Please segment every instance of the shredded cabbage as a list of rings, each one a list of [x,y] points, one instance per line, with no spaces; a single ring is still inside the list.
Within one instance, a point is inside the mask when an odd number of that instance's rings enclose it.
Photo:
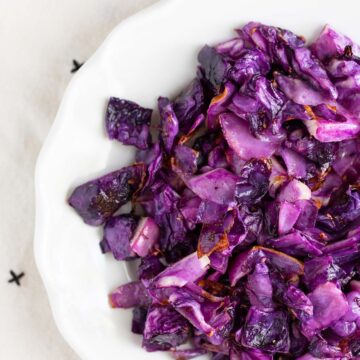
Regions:
[[[188,359],[209,353],[213,360],[330,359],[360,359],[360,81],[360,46],[327,25],[313,44],[306,44],[304,38],[284,29],[251,22],[236,31],[236,36],[217,45],[203,47],[198,55],[199,67],[195,78],[176,98],[159,97],[159,126],[151,125],[152,111],[128,100],[111,97],[106,111],[105,126],[109,138],[137,148],[136,163],[76,187],[67,201],[88,225],[103,226],[103,237],[99,245],[103,253],[110,253],[118,260],[130,261],[140,259],[137,279],[114,290],[108,297],[113,308],[133,308],[132,332],[143,335],[143,347],[148,351],[169,351],[177,359]],[[118,211],[129,201],[133,203],[131,213],[119,215]],[[177,348],[190,340],[188,348]],[[150,133],[152,128],[159,130],[157,136]]]

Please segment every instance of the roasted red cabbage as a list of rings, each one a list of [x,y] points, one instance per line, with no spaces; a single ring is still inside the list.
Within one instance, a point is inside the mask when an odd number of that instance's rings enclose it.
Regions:
[[[152,111],[153,110],[144,108],[133,102],[127,100],[111,97],[108,104],[106,115],[106,130],[110,139],[115,139],[126,145],[133,145],[140,149],[147,149],[150,142],[150,126]]]
[[[206,45],[199,51],[197,75],[180,94],[172,99],[163,96],[158,99],[159,119],[151,126],[152,111],[130,101],[113,97],[109,99],[105,120],[108,137],[137,147],[136,163],[76,187],[67,201],[87,223],[95,226],[104,225],[104,235],[99,245],[103,253],[112,253],[116,260],[132,261],[138,259],[138,277],[129,283],[121,285],[108,296],[113,308],[133,308],[132,332],[143,335],[143,347],[148,351],[169,350],[176,359],[183,360],[209,353],[213,360],[338,359],[360,359],[360,169],[360,47],[349,38],[326,26],[317,39],[308,45],[303,37],[284,29],[251,22],[236,31],[236,36],[215,46]],[[130,215],[117,212],[130,200],[132,205]],[[150,130],[158,129],[158,134],[150,135]],[[177,347],[190,341],[186,349]]]

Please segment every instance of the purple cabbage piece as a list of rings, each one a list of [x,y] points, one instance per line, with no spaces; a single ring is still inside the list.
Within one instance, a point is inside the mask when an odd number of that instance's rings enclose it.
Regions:
[[[332,194],[329,204],[320,211],[317,221],[317,226],[325,231],[334,232],[340,232],[349,229],[353,223],[355,221],[360,218],[360,193],[358,189],[350,186],[346,189],[341,188]]]
[[[264,220],[263,212],[260,208],[256,208],[252,207],[251,208],[244,206],[238,208],[239,217],[240,216],[245,227],[246,232],[246,236],[245,241],[247,245],[249,245],[255,242],[259,236],[263,228]]]
[[[349,353],[344,352],[342,348],[340,346],[336,345],[332,345],[328,343],[325,339],[319,336],[320,337],[317,337],[313,338],[309,346],[309,350],[310,354],[316,358],[323,359],[349,359]]]
[[[210,262],[210,267],[216,271],[222,274],[225,274],[227,270],[228,266],[229,259],[229,255],[227,255],[221,252],[214,252],[209,256]]]
[[[203,200],[207,201],[211,201],[218,204],[222,205],[226,205],[232,203],[234,199],[235,186],[237,181],[238,177],[232,173],[222,168],[219,168],[191,178],[187,182],[188,187]]]
[[[231,265],[229,269],[229,279],[231,283],[231,286],[235,286],[237,282],[245,276],[249,274],[254,268],[256,263],[260,262],[260,259],[265,258],[265,255],[261,252],[259,252],[257,248],[245,251],[236,256]]]
[[[201,127],[205,122],[205,115],[203,114],[199,114],[195,119],[187,134],[182,139],[183,142],[185,142],[189,140],[191,136],[195,135],[195,133],[198,129],[199,131]]]
[[[288,98],[298,104],[305,105],[310,105],[315,106],[326,102],[330,100],[325,94],[320,93],[310,84],[304,80],[299,78],[295,77],[286,76],[280,73],[276,73],[275,78],[280,88]]]
[[[204,104],[204,93],[202,85],[199,79],[194,79],[185,89],[174,101],[173,106],[174,111],[179,122],[179,126],[182,131],[186,133],[190,130],[192,126],[195,119],[200,115],[203,110]]]
[[[346,314],[349,308],[348,302],[340,289],[336,287],[336,285],[331,282],[327,282],[316,287],[308,296],[314,308],[314,316],[305,324],[303,324],[302,332],[309,338],[321,330],[333,324],[340,319]]]
[[[173,108],[172,104],[168,98],[160,97],[158,100],[158,104],[161,121],[161,137],[164,147],[168,153],[170,152],[173,146],[175,138],[178,134],[179,130],[179,122]]]
[[[241,91],[234,95],[231,102],[227,108],[233,112],[240,118],[245,120],[250,126],[251,133],[265,142],[270,142],[276,144],[282,141],[285,137],[285,133],[281,126],[282,122],[281,111],[286,101],[284,95],[278,91],[272,82],[265,77],[260,75],[255,75],[251,80],[241,87]]]
[[[164,351],[183,344],[187,340],[190,333],[190,327],[188,322],[175,310],[169,306],[153,305],[149,308],[145,324],[143,342],[143,347],[148,351]]]
[[[323,256],[319,257],[305,261],[304,266],[304,281],[306,285],[311,291],[315,289],[319,285],[324,284],[328,282],[336,282],[344,276],[344,272],[334,261],[332,257],[328,255]]]
[[[186,135],[182,137],[181,142],[185,142],[190,140],[191,136],[194,136],[196,133],[196,131],[199,131],[199,133],[202,126],[205,122],[205,115],[201,113],[195,119]]]
[[[149,193],[143,194],[138,201],[145,209],[148,214],[154,218],[155,222],[159,225],[161,224],[164,216],[165,215],[175,210],[177,206],[180,199],[180,195],[168,184],[164,182],[159,180],[152,185],[149,189]]]
[[[271,266],[281,272],[283,277],[291,279],[295,276],[303,274],[304,268],[302,263],[298,260],[293,257],[289,256],[286,254],[275,250],[263,247],[258,247],[259,251],[263,253],[266,257]]]
[[[313,305],[308,296],[305,295],[305,293],[293,285],[290,285],[282,295],[282,300],[284,303],[300,321],[306,321],[313,317]]]
[[[340,94],[339,99],[339,103],[345,108],[352,114],[354,114],[358,119],[360,115],[360,96],[359,85],[357,84],[358,80],[358,75],[353,77],[356,79],[348,78],[348,79],[336,82],[337,87]]]
[[[332,327],[331,325],[331,330],[337,335],[344,338],[348,337],[355,333],[357,329],[357,326],[355,321],[349,321],[341,319],[340,320],[336,322]]]
[[[220,271],[219,266],[214,266],[214,262],[219,263],[224,262],[224,266],[227,265],[227,257],[231,255],[232,251],[246,239],[246,228],[242,220],[241,214],[235,210],[227,214],[222,221],[215,222],[206,224],[205,222],[202,227],[198,242],[198,253],[201,257],[203,254],[210,255],[217,251],[221,253],[217,256],[210,258],[211,266]]]
[[[184,177],[185,179],[186,174],[194,174],[197,170],[198,163],[199,157],[199,152],[196,151],[185,145],[177,145],[174,150],[175,160],[175,165],[178,169],[178,170]]]
[[[196,241],[193,235],[189,234],[187,230],[185,220],[182,216],[180,210],[174,209],[169,213],[162,216],[160,228],[161,237],[160,238],[160,250],[164,253],[166,261],[172,263],[177,261],[188,255],[194,251],[196,247]]]
[[[201,202],[197,210],[196,219],[197,223],[207,224],[216,223],[220,221],[224,218],[225,214],[228,209],[227,205],[218,204],[214,202],[210,201],[201,201]]]
[[[246,223],[242,214],[239,209],[235,209],[226,217],[224,221],[224,225],[226,225],[228,220],[230,222],[229,229],[227,233],[229,244],[228,252],[231,253],[234,248],[243,243],[246,239],[248,235],[249,227]]]
[[[136,334],[142,335],[144,333],[145,325],[147,314],[147,308],[143,307],[135,307],[133,310],[133,314],[131,331]]]
[[[208,165],[214,168],[227,168],[228,164],[226,156],[224,149],[224,147],[219,145],[212,149],[208,156]]]
[[[225,230],[221,224],[216,223],[214,224],[204,224],[201,231],[199,238],[198,248],[198,252],[199,256],[206,255],[211,255],[214,251],[218,251],[228,247],[228,241],[227,236]]]
[[[280,270],[272,266],[269,265],[272,265],[268,262],[266,263],[268,263],[271,270],[270,275],[271,283],[272,281],[273,293],[274,301],[277,303],[281,304],[286,305],[286,300],[284,297],[284,295],[287,291],[290,284],[294,284],[298,285],[299,283],[299,277],[295,275],[292,275],[292,277],[284,276],[283,275]]]
[[[227,76],[229,79],[238,84],[242,84],[247,81],[251,79],[255,74],[266,75],[270,70],[270,66],[269,62],[263,52],[257,49],[245,49],[239,55],[234,64],[228,71]]]
[[[111,97],[109,100],[106,113],[106,130],[110,139],[115,139],[126,145],[133,145],[140,149],[148,149],[150,142],[150,131],[149,133],[152,110],[144,108],[133,102],[127,100]]]
[[[278,250],[283,252],[289,255],[297,256],[301,257],[309,255],[318,256],[322,255],[322,249],[325,245],[308,235],[300,232],[297,230],[295,230],[290,233],[282,236],[276,239],[268,239],[267,244],[273,247]]]
[[[360,237],[358,232],[344,240],[339,241],[326,246],[323,253],[331,255],[336,263],[340,266],[344,268],[348,264],[357,263],[360,258]]]
[[[350,115],[346,120],[346,121],[340,122],[336,122],[324,119],[317,119],[306,121],[305,124],[307,126],[309,133],[313,136],[318,140],[322,142],[334,142],[357,138],[360,132],[360,120]]]
[[[322,171],[327,170],[334,160],[336,155],[337,148],[337,144],[331,142],[329,143],[322,143],[314,138],[309,136],[305,134],[302,130],[299,129],[294,131],[290,134],[285,142],[285,146],[290,149],[301,155],[312,162],[316,164],[318,169]],[[311,170],[309,167],[309,162],[307,162],[307,170]]]
[[[156,142],[148,149],[142,150],[138,150],[136,154],[136,159],[135,157],[136,162],[145,163],[143,164],[149,165],[157,158],[161,155],[160,147],[158,142]]]
[[[227,148],[225,151],[228,164],[229,164],[231,169],[235,174],[240,175],[242,169],[246,161],[240,158],[231,148]]]
[[[200,211],[201,206],[203,202],[202,201],[198,196],[194,195],[193,197],[189,198],[187,198],[183,197],[180,202],[180,209],[182,216],[183,216],[186,223],[187,228],[191,230],[193,230],[196,226],[197,221],[198,223],[198,214]]]
[[[194,289],[180,289],[173,292],[169,298],[170,303],[198,330],[207,336],[210,343],[214,345],[221,345],[229,334],[230,329],[231,330],[233,321],[232,316],[232,307],[227,299],[219,299],[210,297],[205,291],[198,292],[195,287],[191,287]]]
[[[359,118],[345,109],[339,104],[333,106],[326,104],[321,104],[316,106],[300,105],[288,102],[281,112],[282,121],[287,121],[297,119],[302,120],[308,131],[316,140],[325,143],[337,142],[356,138],[358,136],[360,129],[360,125]]]
[[[163,271],[165,267],[159,259],[158,257],[154,256],[149,256],[142,258],[140,264],[138,268],[138,276],[139,278],[145,286],[149,286],[148,285],[152,279],[162,271]]]
[[[351,46],[353,54],[360,57],[360,47],[354,43],[347,37],[337,32],[330,26],[326,25],[319,36],[317,40],[312,44],[311,49],[318,58],[322,61],[331,58],[343,55],[346,46]]]
[[[360,291],[352,291],[346,295],[350,308],[348,312],[349,313],[345,313],[344,320],[349,321],[356,321],[357,324],[359,324],[360,314]]]
[[[148,166],[147,167],[147,178],[144,187],[143,191],[146,191],[150,186],[154,185],[155,181],[159,175],[160,170],[163,164],[163,155],[161,152],[160,145],[161,144],[157,143],[149,150],[149,152],[146,157],[145,155],[145,160]]]
[[[189,294],[188,292],[184,291],[177,290],[170,295],[169,300],[170,304],[185,318],[197,329],[201,331],[201,332],[210,336],[214,334],[215,330],[206,320],[204,316],[200,302]]]
[[[287,170],[289,176],[294,177],[299,179],[306,178],[308,171],[309,173],[307,164],[308,165],[306,161],[301,155],[294,151],[290,149],[285,148],[280,150],[280,154],[286,166]]]
[[[232,114],[223,113],[219,116],[221,127],[225,138],[229,145],[239,157],[245,160],[249,160],[252,158],[266,158],[271,156],[277,149],[278,145],[271,142],[262,141],[254,137],[251,133],[247,123],[243,120]]]
[[[334,172],[330,172],[322,183],[318,188],[318,189],[312,192],[312,199],[322,206],[326,206],[329,202],[332,194],[335,191],[341,186],[342,182],[341,178],[336,174]]]
[[[159,227],[151,217],[145,217],[140,220],[134,233],[131,240],[130,246],[132,250],[139,256],[144,257],[148,255],[153,249],[156,245],[159,239]]]
[[[318,208],[313,200],[299,200],[295,202],[296,207],[301,210],[300,211],[299,216],[298,216],[296,221],[295,226],[296,229],[305,231],[305,230],[314,228],[315,226],[318,213]]]
[[[186,134],[187,135],[182,136],[180,143],[185,143],[191,139],[191,137],[195,135],[197,131],[200,132],[202,126],[205,122],[205,115],[202,113],[195,118],[195,119],[190,128]]]
[[[279,235],[282,235],[287,233],[291,231],[295,224],[296,224],[301,212],[300,208],[295,204],[285,201],[283,201],[280,205],[279,211],[278,222],[278,231]]]
[[[110,293],[109,298],[110,305],[114,308],[129,308],[141,306],[146,306],[150,305],[150,299],[147,294],[145,288],[141,282],[135,281],[136,282],[131,282],[121,286],[117,288],[117,289]]]
[[[219,127],[219,123],[218,118],[219,115],[227,110],[227,106],[229,105],[234,94],[236,89],[235,85],[229,81],[224,83],[224,87],[221,93],[213,98],[210,103],[207,113],[207,118],[206,122],[207,126],[211,131]]]
[[[152,216],[160,228],[160,238],[159,242],[160,248],[168,262],[175,262],[195,250],[194,238],[190,236],[187,236],[187,231],[186,222],[179,208],[180,195],[170,186],[159,180],[155,185],[151,187],[151,191],[138,200],[141,205],[145,208],[147,213]]]
[[[129,201],[134,193],[137,191],[142,182],[144,171],[144,165],[140,163],[135,165],[123,168],[96,179],[88,182],[75,188],[68,200],[69,205],[73,207],[78,214],[83,218],[84,222],[90,225],[97,226],[102,224],[123,205]]]
[[[359,178],[360,164],[360,157],[358,153],[358,149],[360,145],[359,138],[354,140],[345,141],[340,143],[335,159],[333,163],[333,167],[336,173],[341,177],[345,176],[351,181],[355,182]],[[337,185],[338,187],[341,183],[341,179]]]
[[[318,59],[312,54],[310,50],[304,47],[296,48],[293,53],[292,64],[295,71],[298,75],[306,79],[316,87],[323,91],[330,99],[336,100],[338,95],[337,90],[330,80],[324,68]]]
[[[243,330],[242,339],[242,345],[248,347],[263,350],[272,353],[288,353],[290,347],[290,343],[288,322],[289,322],[287,314],[283,311],[279,310],[275,310],[268,312],[260,310],[255,307],[250,307]]]
[[[239,57],[240,57],[243,51],[245,44],[244,39],[241,37],[236,37],[229,40],[227,40],[218,44],[217,44],[215,48],[217,52],[226,57],[235,60]]]
[[[360,67],[359,69],[358,59],[353,57],[352,49],[346,48],[342,57],[336,58],[331,59],[327,66],[327,69],[332,78],[345,80],[341,78],[355,76],[359,73]],[[344,80],[346,81],[341,81],[339,85],[336,83],[338,87],[342,88],[341,84],[342,85],[354,85],[354,90],[358,90],[357,83],[352,83],[352,81],[348,81]]]
[[[262,244],[268,239],[266,238],[271,238],[278,237],[279,233],[278,228],[279,230],[279,212],[281,203],[275,202],[270,202],[266,204],[265,203],[264,216],[264,230],[261,239]]]
[[[121,215],[110,218],[107,222],[104,227],[104,232],[103,241],[111,252],[116,260],[127,260],[135,257],[137,255],[133,251],[130,242],[133,236],[137,226],[137,219],[129,215]]]
[[[352,49],[346,48],[344,52],[343,60],[339,58],[331,60],[327,67],[328,71],[334,79],[334,83],[337,89],[339,95],[338,98],[338,102],[353,114],[359,117],[360,113],[360,83],[359,85],[360,66],[357,58],[353,59]]]
[[[262,310],[271,309],[275,306],[272,299],[273,293],[272,284],[270,279],[268,267],[263,263],[256,264],[253,274],[249,274],[246,287],[247,292],[251,305],[256,307]]]
[[[205,256],[198,258],[197,253],[193,253],[167,268],[162,272],[155,277],[152,282],[152,286],[161,288],[164,287],[169,287],[176,286],[181,287],[185,285],[189,282],[192,282],[198,279],[205,274],[208,268],[209,263],[209,259]]]
[[[335,123],[344,123],[350,118],[355,118],[349,113],[339,105],[320,104],[312,107],[308,106],[304,106],[305,113],[307,114],[307,118],[303,118],[303,120],[314,120],[319,119],[328,120]],[[355,120],[356,122],[356,117]]]
[[[269,180],[270,181],[269,190],[269,195],[275,199],[278,189],[288,180],[288,176],[286,171],[284,167],[280,164],[278,160],[275,159],[275,157],[270,157],[272,166],[270,177]]]
[[[257,263],[263,259],[267,260],[269,264],[280,272],[282,272],[284,277],[290,279],[298,275],[302,275],[304,271],[304,267],[302,263],[296,259],[279,251],[278,251],[260,246],[256,246],[251,249],[238,254],[233,260],[229,270],[229,279],[232,286],[235,286],[238,281],[252,271]]]
[[[230,334],[231,329],[232,331],[234,321],[233,316],[234,310],[233,305],[228,303],[226,298],[224,302],[219,308],[214,315],[210,318],[209,322],[214,329],[215,329],[215,333],[213,335],[209,340],[212,344],[220,346],[228,341]]]
[[[305,46],[305,41],[303,37],[297,35],[288,30],[281,28],[277,27],[269,26],[256,22],[250,22],[244,26],[242,30],[236,30],[240,35],[244,33],[248,35],[255,44],[261,49],[266,52],[271,53],[271,47],[274,46],[275,47],[278,43],[286,45],[293,49],[296,48]]]
[[[302,182],[298,180],[294,179],[286,184],[287,185],[283,186],[280,192],[278,197],[278,201],[286,201],[292,203],[293,203],[300,200],[307,200],[311,199],[311,191],[308,186],[307,186]]]
[[[243,205],[249,205],[255,204],[263,198],[267,192],[269,185],[269,179],[271,172],[271,167],[270,163],[263,160],[251,160],[245,164],[241,171],[239,180],[237,181],[235,189],[235,198],[238,204]]]
[[[224,80],[228,67],[228,65],[223,56],[218,53],[214,48],[206,45],[201,50],[198,55],[198,60],[205,73],[205,77],[210,83],[213,87],[218,88]]]
[[[291,67],[289,53],[289,49],[295,49],[304,47],[305,43],[304,39],[287,30],[281,28],[269,26],[254,22],[250,22],[238,31],[239,34],[245,36],[266,54],[271,62],[282,67],[285,71],[289,71]]]

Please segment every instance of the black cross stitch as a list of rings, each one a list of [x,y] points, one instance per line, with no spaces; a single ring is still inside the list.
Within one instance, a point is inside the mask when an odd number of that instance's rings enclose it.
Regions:
[[[26,274],[23,272],[19,273],[21,274],[16,275],[14,271],[10,270],[10,275],[11,273],[12,278],[8,280],[8,284],[9,283],[15,282],[17,285],[18,286],[22,285],[20,283],[20,279]]]
[[[80,69],[83,64],[84,63],[79,63],[78,61],[74,59],[72,62],[73,62],[73,68],[71,69],[71,73],[75,73],[76,72]]]

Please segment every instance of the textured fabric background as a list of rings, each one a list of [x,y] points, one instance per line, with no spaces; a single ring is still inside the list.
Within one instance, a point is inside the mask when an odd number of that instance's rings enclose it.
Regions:
[[[101,43],[106,36],[122,19],[157,1],[154,0],[0,0],[0,176],[0,359],[13,360],[73,360],[78,358],[62,339],[53,321],[45,291],[35,265],[33,255],[34,201],[33,173],[37,155],[54,118],[64,90],[71,77],[72,62],[74,58],[80,63],[86,61]],[[24,273],[19,286],[14,282],[9,282],[11,269],[17,274]]]

